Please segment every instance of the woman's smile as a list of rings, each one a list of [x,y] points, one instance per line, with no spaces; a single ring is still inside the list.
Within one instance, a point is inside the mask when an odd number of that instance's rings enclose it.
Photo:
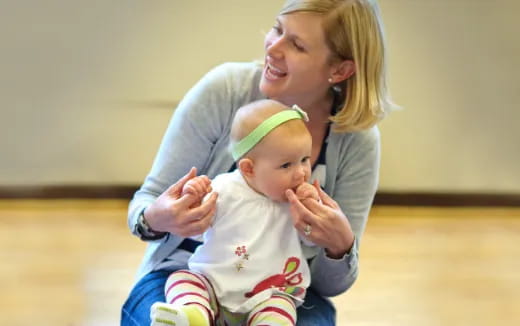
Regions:
[[[264,78],[270,81],[276,81],[287,76],[287,72],[285,72],[269,63],[270,62],[266,62],[264,72]]]

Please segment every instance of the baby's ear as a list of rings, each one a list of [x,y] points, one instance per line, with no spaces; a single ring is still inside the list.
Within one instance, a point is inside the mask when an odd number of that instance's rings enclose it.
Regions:
[[[238,167],[243,175],[249,177],[253,177],[254,175],[254,163],[251,159],[247,158],[242,158],[244,159],[240,159],[238,163]]]

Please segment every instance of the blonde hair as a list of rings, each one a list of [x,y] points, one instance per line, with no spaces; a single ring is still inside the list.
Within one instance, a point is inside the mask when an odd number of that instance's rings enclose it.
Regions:
[[[279,14],[284,15],[296,12],[311,12],[320,14],[324,16],[323,27],[327,44],[333,55],[330,59],[331,63],[335,60],[352,60],[355,65],[355,73],[345,81],[334,86],[339,86],[341,90],[335,90],[340,97],[342,106],[337,113],[329,118],[333,123],[332,129],[337,132],[352,132],[367,129],[373,126],[383,118],[395,106],[392,102],[386,85],[386,60],[384,36],[382,22],[377,4],[373,1],[365,0],[287,0]]]

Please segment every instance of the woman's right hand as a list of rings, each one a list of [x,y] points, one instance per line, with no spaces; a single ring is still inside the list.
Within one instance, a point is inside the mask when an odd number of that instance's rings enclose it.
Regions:
[[[144,216],[151,229],[158,232],[168,232],[183,237],[188,237],[201,234],[208,229],[211,224],[216,208],[216,202],[218,194],[214,192],[200,205],[194,205],[198,200],[197,196],[193,196],[189,194],[182,194],[183,186],[190,180],[196,177],[196,168],[193,167],[189,172],[160,195],[144,212]]]

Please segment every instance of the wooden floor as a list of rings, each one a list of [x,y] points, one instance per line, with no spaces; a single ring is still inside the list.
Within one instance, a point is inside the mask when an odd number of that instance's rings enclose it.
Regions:
[[[520,325],[520,209],[492,208],[440,208],[374,207],[361,248],[361,271],[359,279],[350,291],[333,299],[338,309],[338,325],[372,326],[395,325]],[[67,326],[88,325],[118,325],[121,305],[133,281],[133,276],[145,246],[128,233],[126,223],[127,201],[57,201],[42,201],[0,201],[0,325],[63,325]]]

